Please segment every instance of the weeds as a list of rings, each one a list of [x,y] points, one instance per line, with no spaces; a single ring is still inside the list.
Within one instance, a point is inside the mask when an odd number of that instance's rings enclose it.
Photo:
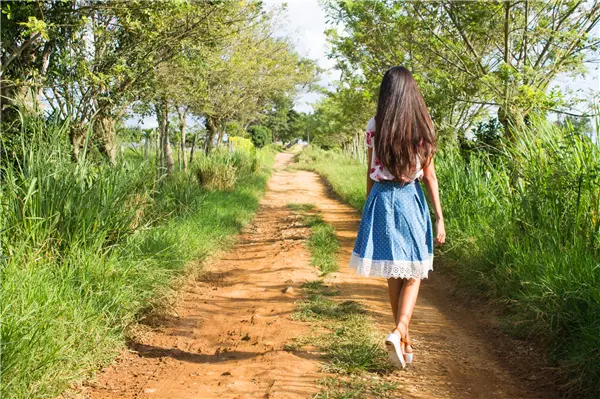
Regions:
[[[398,387],[398,383],[380,380],[378,376],[361,377],[359,376],[353,376],[349,378],[328,377],[318,382],[324,388],[320,393],[315,396],[315,399],[362,399],[366,398],[387,399],[395,398],[394,394]]]
[[[289,203],[287,205],[290,210],[297,212],[305,212],[314,210],[315,206],[314,204],[306,203]]]
[[[355,301],[340,301],[335,298],[339,292],[324,284],[324,280],[315,280],[304,284],[301,289],[308,296],[298,303],[293,319],[313,323],[315,329],[311,335],[298,338],[288,346],[288,350],[296,350],[305,345],[313,345],[323,352],[327,361],[324,367],[325,372],[339,374],[338,384],[333,384],[327,380],[323,383],[324,388],[319,397],[327,398],[348,397],[361,397],[368,392],[374,393],[378,390],[377,386],[382,383],[391,389],[395,384],[379,382],[380,375],[390,372],[391,368],[385,351],[380,344],[381,339],[373,327],[365,310],[361,304]]]

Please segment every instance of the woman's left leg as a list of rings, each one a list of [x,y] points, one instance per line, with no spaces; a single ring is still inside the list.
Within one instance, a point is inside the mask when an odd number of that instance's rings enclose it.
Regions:
[[[417,299],[421,280],[419,279],[410,279],[405,281],[404,281],[402,285],[398,302],[396,322],[396,330],[410,342],[409,337],[409,326]],[[405,349],[406,353],[412,353],[412,347],[408,344]]]

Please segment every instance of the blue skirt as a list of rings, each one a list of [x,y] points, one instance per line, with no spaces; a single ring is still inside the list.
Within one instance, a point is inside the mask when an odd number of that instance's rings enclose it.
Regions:
[[[364,207],[358,233],[350,262],[350,267],[355,269],[359,275],[390,278],[417,279],[427,278],[433,263],[433,237],[432,224],[427,203],[419,181],[408,183],[386,181],[384,182],[375,182]]]

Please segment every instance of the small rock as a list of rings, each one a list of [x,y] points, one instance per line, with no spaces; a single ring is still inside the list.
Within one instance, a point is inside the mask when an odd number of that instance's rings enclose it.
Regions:
[[[290,279],[286,280],[288,281],[285,281],[286,284],[290,284],[294,283],[294,281]]]
[[[146,388],[145,390],[144,388],[144,393],[153,393],[157,391],[157,389],[155,388]]]
[[[249,333],[246,333],[244,337],[241,338],[242,341],[248,341],[250,340],[250,336]]]
[[[287,293],[292,293],[293,291],[293,287],[289,286],[285,288],[282,291],[282,293],[286,294]]]
[[[227,371],[225,372],[224,372],[220,375],[225,376],[231,376],[231,373]]]

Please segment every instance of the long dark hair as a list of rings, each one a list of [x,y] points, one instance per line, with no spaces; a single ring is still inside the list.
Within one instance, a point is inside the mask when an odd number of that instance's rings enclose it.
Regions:
[[[416,172],[417,161],[423,168],[430,161],[435,149],[435,135],[432,121],[415,80],[410,71],[401,66],[396,66],[389,69],[385,74],[382,80],[375,119],[376,129],[374,138],[376,155],[379,160],[397,179],[403,175],[410,176]]]

